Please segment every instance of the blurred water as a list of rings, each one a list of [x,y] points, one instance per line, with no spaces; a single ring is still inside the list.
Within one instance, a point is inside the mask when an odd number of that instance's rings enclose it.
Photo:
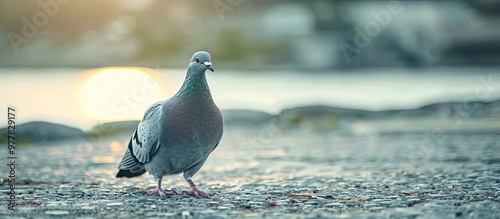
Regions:
[[[221,109],[252,109],[275,113],[286,107],[320,104],[349,108],[370,110],[407,109],[419,107],[429,103],[452,101],[465,102],[475,100],[486,101],[500,99],[500,68],[428,68],[414,69],[392,68],[374,68],[354,70],[338,70],[331,72],[318,72],[262,71],[250,71],[218,70],[214,73],[206,72],[214,99]],[[86,117],[82,104],[80,90],[84,75],[89,69],[66,68],[46,69],[24,68],[2,68],[0,72],[0,105],[5,108],[8,104],[18,107],[18,122],[25,122],[33,120],[42,120],[61,123],[86,129],[100,121]],[[173,94],[181,85],[185,76],[185,69],[156,69],[157,74],[164,80],[159,84],[166,87],[165,98]],[[103,96],[121,85],[118,77],[116,81],[109,81],[109,87],[101,92]],[[132,109],[133,116],[140,117],[145,110],[142,106]],[[100,98],[99,94],[94,98]],[[0,118],[3,122],[6,118]]]

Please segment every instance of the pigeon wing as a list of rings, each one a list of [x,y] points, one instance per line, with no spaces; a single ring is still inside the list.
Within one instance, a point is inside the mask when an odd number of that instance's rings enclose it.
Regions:
[[[131,144],[129,144],[129,149],[132,155],[136,160],[138,162],[142,164],[149,162],[151,158],[156,152],[160,145],[159,141],[160,129],[160,120],[162,113],[162,105],[163,101],[154,104],[146,111],[142,120],[139,124],[131,139]]]

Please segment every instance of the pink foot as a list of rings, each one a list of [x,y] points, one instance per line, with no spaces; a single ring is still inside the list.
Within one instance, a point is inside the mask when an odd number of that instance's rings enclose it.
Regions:
[[[192,190],[188,191],[183,191],[183,193],[190,196],[194,196],[198,195],[203,197],[206,198],[210,198],[210,196],[214,196],[216,194],[212,192],[210,193],[205,192],[197,188],[193,188]]]
[[[150,196],[155,195],[165,196],[170,195],[174,195],[174,192],[172,191],[166,191],[161,188],[161,179],[160,177],[157,181],[157,186],[155,190],[151,192],[150,192],[146,195]]]
[[[189,179],[190,180],[187,180],[192,189],[189,191],[183,191],[183,193],[188,195],[190,196],[194,196],[198,195],[203,197],[206,198],[210,198],[210,196],[214,196],[216,194],[214,193],[207,193],[201,190]]]
[[[156,195],[165,196],[170,195],[174,195],[174,192],[172,191],[166,191],[160,188],[156,188],[154,191],[150,192],[147,193],[148,196]]]

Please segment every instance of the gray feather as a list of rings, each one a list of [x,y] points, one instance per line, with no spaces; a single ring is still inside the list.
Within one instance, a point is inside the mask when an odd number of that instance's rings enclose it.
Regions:
[[[120,171],[117,175],[117,177],[125,176],[129,177],[133,176],[142,175],[146,171],[143,164],[149,162],[151,157],[155,154],[159,147],[159,137],[160,129],[161,105],[164,102],[158,102],[154,104],[146,111],[142,120],[138,125],[131,138],[126,152],[118,168],[125,171]]]
[[[153,104],[146,112],[142,120],[139,124],[132,138],[132,142],[133,154],[138,161],[143,164],[149,162],[152,156],[155,154],[159,147],[160,121],[161,116],[162,112],[161,108],[163,101]]]

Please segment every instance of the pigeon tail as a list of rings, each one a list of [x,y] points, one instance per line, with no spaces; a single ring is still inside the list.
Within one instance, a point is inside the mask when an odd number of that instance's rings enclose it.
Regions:
[[[131,147],[132,139],[129,143],[129,148],[126,152],[119,166],[119,171],[116,176],[117,178],[124,177],[135,177],[143,175],[146,171],[146,170],[142,164],[132,155],[131,151]]]
[[[144,174],[145,172],[146,174],[146,170],[144,169],[139,172],[135,173],[130,171],[131,170],[122,170],[120,169],[116,176],[117,178],[126,177],[128,178],[140,176]]]

